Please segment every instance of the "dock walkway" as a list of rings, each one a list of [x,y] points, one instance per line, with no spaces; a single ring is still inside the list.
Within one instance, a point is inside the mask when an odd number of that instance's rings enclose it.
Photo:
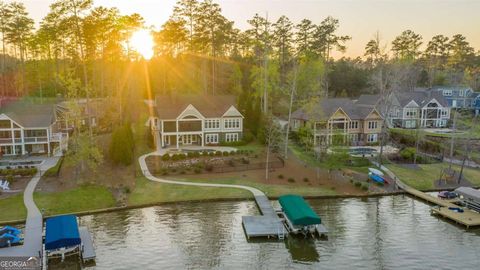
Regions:
[[[459,213],[455,211],[450,210],[451,207],[458,208],[459,206],[452,203],[451,201],[438,198],[413,188],[402,182],[393,172],[383,165],[381,167],[377,162],[372,161],[372,163],[388,174],[391,178],[395,180],[395,184],[400,188],[409,194],[413,196],[421,199],[430,203],[437,205],[437,207],[431,208],[431,212],[449,219],[457,223],[466,226],[467,228],[476,226],[480,226],[480,214],[476,212],[469,209],[465,208],[463,213]]]
[[[83,261],[85,262],[90,260],[94,260],[96,256],[95,251],[90,233],[87,227],[80,227],[79,230],[82,246],[81,252]]]
[[[282,238],[287,234],[281,220],[277,215],[272,205],[265,194],[261,191],[255,188],[247,186],[239,185],[205,183],[181,181],[170,180],[159,178],[151,174],[146,163],[146,157],[160,155],[159,151],[143,155],[138,159],[141,169],[145,177],[150,180],[161,183],[193,186],[210,187],[233,188],[243,189],[250,191],[253,195],[257,205],[262,213],[262,216],[243,216],[242,221],[247,237],[268,237],[272,236]]]
[[[35,257],[40,258],[42,254],[43,221],[42,215],[35,203],[33,199],[33,195],[35,188],[44,172],[58,163],[58,157],[46,158],[42,164],[38,166],[38,173],[34,175],[28,184],[24,192],[24,204],[27,210],[27,214],[26,223],[24,231],[24,241],[23,245],[0,249],[0,257]],[[16,209],[12,209],[12,211],[16,211]]]

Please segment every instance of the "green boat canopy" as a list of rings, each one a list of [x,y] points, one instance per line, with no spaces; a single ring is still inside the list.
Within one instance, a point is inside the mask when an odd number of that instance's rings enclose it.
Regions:
[[[308,225],[321,224],[321,218],[317,215],[303,198],[303,197],[296,195],[285,195],[279,197],[279,202],[282,208],[286,215],[293,225],[300,225],[304,226]]]

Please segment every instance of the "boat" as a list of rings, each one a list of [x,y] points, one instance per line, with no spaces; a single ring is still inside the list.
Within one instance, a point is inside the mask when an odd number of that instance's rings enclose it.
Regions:
[[[437,196],[440,198],[445,199],[453,199],[457,197],[457,194],[454,192],[446,191],[443,191],[439,192]]]
[[[371,172],[368,173],[369,178],[375,182],[380,183],[385,183],[385,179],[382,177],[378,175]]]
[[[377,169],[373,168],[368,168],[369,172],[371,172],[371,173],[376,175],[381,176],[383,177],[384,175],[385,174],[381,171]]]
[[[5,233],[0,236],[0,247],[9,247],[15,245],[20,245],[23,240],[23,239],[16,235],[8,233]]]
[[[8,225],[1,228],[0,229],[0,235],[2,235],[6,233],[18,236],[19,235],[20,235],[22,231],[21,230],[11,226],[9,226]]]
[[[309,234],[313,236],[317,234],[320,236],[327,235],[328,232],[321,222],[321,219],[301,196],[295,195],[286,195],[280,196],[279,200],[285,219],[285,224],[289,232],[296,234],[302,234],[306,236]]]

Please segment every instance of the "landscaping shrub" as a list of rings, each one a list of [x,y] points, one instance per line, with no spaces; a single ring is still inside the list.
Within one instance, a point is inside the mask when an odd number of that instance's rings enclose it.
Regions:
[[[307,177],[306,177],[302,180],[305,182],[309,182],[309,178]]]
[[[228,164],[233,167],[235,166],[235,163],[233,159],[229,159],[231,160],[228,160]]]
[[[237,151],[232,151],[234,150],[230,151],[229,155],[230,153],[230,155],[234,155],[238,154]]]
[[[244,144],[247,144],[253,141],[254,139],[254,138],[253,134],[249,131],[245,131],[242,137],[242,142],[243,140]]]
[[[185,170],[181,170],[180,173],[181,174],[185,174],[186,173]]]
[[[290,178],[289,177],[287,181],[291,183],[294,183],[295,181],[295,179],[291,177]]]
[[[416,149],[412,147],[408,147],[400,151],[400,156],[405,160],[412,161],[414,160],[415,152],[416,154]]]
[[[196,152],[188,152],[187,155],[188,158],[193,158],[195,154],[194,153]]]
[[[169,161],[170,159],[170,155],[169,154],[165,154],[161,156],[161,160],[164,161]]]
[[[209,172],[213,171],[213,166],[211,164],[207,164],[206,166],[205,164],[205,170]]]
[[[368,185],[362,185],[362,190],[367,191],[368,189]]]
[[[170,169],[172,173],[174,173],[178,170],[176,168],[172,168]]]
[[[359,182],[355,182],[354,186],[355,184],[355,187],[361,187],[361,183]]]
[[[222,153],[223,156],[228,156],[229,154],[229,152],[227,151],[225,151],[223,152]]]
[[[242,163],[245,164],[249,164],[250,162],[251,161],[247,158],[243,157],[242,159]]]
[[[109,151],[111,160],[116,164],[121,164],[126,166],[132,164],[133,160],[134,143],[133,134],[131,129],[130,124],[127,123],[122,126],[115,128],[111,136],[111,141]]]
[[[379,186],[384,186],[384,183],[382,182],[377,182],[375,183]]]
[[[222,154],[222,152],[220,151],[216,151],[215,154],[217,156],[221,156]]]
[[[202,169],[200,168],[195,168],[194,171],[194,173],[198,174],[201,173]]]
[[[279,179],[283,179],[285,177],[281,174],[279,174],[278,177]]]

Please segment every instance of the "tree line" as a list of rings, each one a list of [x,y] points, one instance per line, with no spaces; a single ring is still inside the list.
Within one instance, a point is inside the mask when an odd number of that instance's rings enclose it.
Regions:
[[[438,35],[427,41],[412,30],[403,31],[389,44],[383,41],[378,33],[366,44],[364,57],[332,59],[332,51],[345,52],[351,36],[339,34],[340,20],[329,16],[317,24],[306,18],[295,24],[286,15],[273,19],[257,14],[248,21],[249,27],[244,30],[237,29],[233,22],[224,16],[219,5],[210,0],[178,0],[169,19],[158,30],[150,29],[154,38],[154,58],[145,62],[129,43],[129,39],[136,30],[148,28],[140,14],[122,15],[117,8],[95,7],[92,0],[58,0],[51,4],[49,12],[36,28],[22,2],[0,3],[0,27],[2,47],[0,94],[4,96],[21,96],[30,95],[46,97],[63,96],[98,97],[117,97],[121,100],[165,94],[186,93],[221,94],[234,94],[240,97],[240,108],[253,119],[260,111],[284,115],[288,110],[293,76],[295,72],[295,98],[292,106],[297,107],[315,98],[347,96],[354,97],[364,93],[377,93],[392,88],[411,90],[417,86],[450,85],[467,85],[477,90],[480,85],[480,56],[461,33],[450,37]],[[76,91],[69,91],[68,79],[80,80],[81,84]]]

